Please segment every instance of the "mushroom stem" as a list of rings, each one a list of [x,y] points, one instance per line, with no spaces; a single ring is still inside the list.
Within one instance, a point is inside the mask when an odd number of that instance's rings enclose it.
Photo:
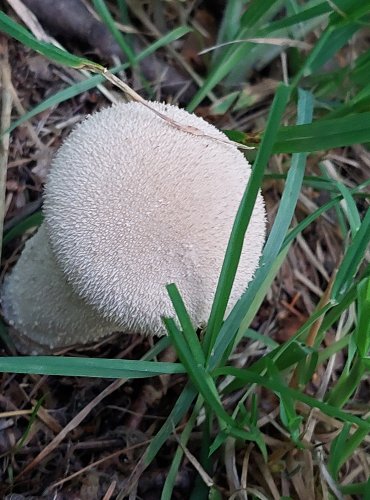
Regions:
[[[38,354],[48,352],[61,347],[77,343],[83,338],[85,343],[110,334],[117,329],[113,323],[104,320],[73,291],[59,267],[51,250],[44,222],[36,234],[26,242],[25,247],[13,271],[5,278],[2,295],[2,306],[4,315],[8,322],[13,327],[12,336],[19,351],[31,354]]]

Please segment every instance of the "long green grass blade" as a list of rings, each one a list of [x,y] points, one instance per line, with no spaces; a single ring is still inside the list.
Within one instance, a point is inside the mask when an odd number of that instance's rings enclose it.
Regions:
[[[105,81],[103,75],[93,75],[85,80],[70,86],[46,99],[36,106],[13,123],[8,131],[10,132],[22,124],[36,115],[71,98],[76,96],[93,88]],[[188,27],[181,26],[173,30],[149,46],[137,55],[136,58],[137,62],[140,62],[160,48],[180,38],[191,31]],[[129,63],[124,63],[110,69],[110,73],[114,74],[129,67]]]
[[[370,350],[370,277],[362,281],[358,286],[357,290],[358,304],[357,326],[354,335],[354,339],[360,356],[363,357],[367,356]]]
[[[195,330],[193,326],[190,318],[182,298],[175,284],[171,284],[166,286],[169,295],[172,303],[176,312],[178,318],[181,325],[186,342],[193,356],[195,363],[199,365],[205,365],[205,359],[204,354]]]
[[[271,108],[267,125],[263,140],[256,159],[249,181],[238,210],[232,230],[221,271],[209,320],[204,342],[205,351],[210,355],[218,335],[224,316],[232,287],[239,262],[245,235],[253,210],[254,205],[262,182],[264,171],[268,161],[278,128],[281,119],[290,96],[290,88],[282,84],[278,89]]]
[[[17,23],[3,12],[0,10],[0,31],[12,37],[20,42],[59,64],[75,68],[79,68],[89,66],[92,68],[97,67],[101,66],[87,59],[76,56],[64,50],[42,41],[37,40],[27,29]]]
[[[119,45],[123,53],[126,55],[131,67],[135,67],[137,62],[135,54],[130,46],[121,32],[117,27],[111,14],[104,0],[93,0],[93,4],[96,10],[104,22],[107,26]]]
[[[168,472],[161,496],[161,500],[171,500],[173,497],[173,490],[175,483],[176,478],[183,454],[183,447],[185,447],[196,424],[196,420],[201,409],[203,404],[203,398],[199,396],[193,410],[191,415],[181,435],[180,441],[181,445],[179,445],[173,458],[171,462],[170,468]]]
[[[363,428],[357,429],[351,436],[349,432],[350,426],[346,423],[342,431],[334,440],[331,446],[328,467],[333,477],[336,478],[340,469],[344,464],[360,445],[363,440],[367,437],[368,433],[367,429]]]
[[[347,251],[339,268],[333,288],[332,293],[332,297],[338,299],[345,294],[352,284],[364,254],[369,247],[370,239],[370,210],[369,208],[352,242]]]
[[[306,154],[300,154],[294,155],[289,173],[288,173],[286,185],[277,216],[262,255],[259,268],[256,272],[255,278],[249,285],[248,289],[243,295],[232,311],[222,327],[220,333],[215,341],[214,350],[214,360],[224,352],[227,352],[227,348],[233,342],[236,335],[238,340],[244,335],[245,329],[251,324],[245,320],[250,305],[259,293],[262,284],[265,280],[278,255],[291,222],[300,191],[304,176],[306,158]],[[312,97],[309,93],[303,91],[299,91],[298,114],[298,123],[304,123],[309,122],[312,118],[312,110],[313,108]],[[265,135],[270,135],[270,131],[266,130]],[[260,149],[264,150],[263,142]]]
[[[105,359],[91,358],[73,358],[50,356],[28,356],[26,357],[4,357],[0,358],[0,371],[10,373],[28,373],[46,375],[53,375],[76,376],[110,378],[146,378],[166,374],[185,373],[184,367],[178,363],[158,362],[134,360]]]
[[[277,134],[277,139],[273,149],[274,153],[282,153],[311,152],[346,146],[370,141],[370,112],[364,112],[334,119],[324,119],[315,121],[311,124],[282,127]]]
[[[7,245],[11,241],[15,238],[20,236],[24,234],[28,230],[32,228],[39,227],[43,221],[44,217],[41,211],[37,211],[21,221],[8,231],[4,234],[3,241],[3,246]]]

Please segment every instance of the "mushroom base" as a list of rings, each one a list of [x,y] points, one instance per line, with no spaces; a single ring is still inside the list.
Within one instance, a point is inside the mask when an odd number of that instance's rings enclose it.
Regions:
[[[26,354],[38,354],[51,352],[56,349],[76,344],[87,343],[106,336],[119,329],[115,324],[102,318],[100,314],[96,312],[75,293],[58,266],[50,247],[46,228],[44,223],[38,231],[26,244],[23,252],[12,272],[5,279],[1,296],[2,305],[4,316],[10,325],[10,334],[18,350]]]

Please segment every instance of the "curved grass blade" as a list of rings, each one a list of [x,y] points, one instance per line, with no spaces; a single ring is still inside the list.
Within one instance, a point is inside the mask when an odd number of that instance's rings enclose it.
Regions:
[[[347,146],[370,141],[370,112],[364,112],[334,119],[322,119],[306,125],[299,125],[282,127],[278,132],[276,141],[273,148],[274,153],[285,153],[308,152],[319,151],[339,147]]]
[[[4,235],[2,243],[4,247],[6,245],[15,238],[24,234],[28,230],[32,228],[39,227],[43,221],[44,217],[42,211],[37,211],[21,221],[8,231]]]

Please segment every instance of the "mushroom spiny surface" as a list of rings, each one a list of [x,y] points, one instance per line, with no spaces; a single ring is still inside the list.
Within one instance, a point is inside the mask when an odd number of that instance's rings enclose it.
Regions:
[[[48,331],[42,332],[39,342],[48,348],[91,341],[106,334],[108,329],[159,336],[165,332],[160,316],[175,316],[164,285],[173,282],[177,284],[194,324],[198,325],[208,318],[231,228],[250,173],[250,167],[244,156],[233,143],[227,144],[215,140],[210,137],[227,140],[224,134],[200,118],[174,106],[150,103],[159,111],[185,126],[195,127],[211,137],[190,134],[172,126],[140,103],[119,104],[90,116],[72,132],[55,157],[47,182],[44,208],[46,231],[56,266],[68,284],[64,289],[74,291],[74,306],[80,303],[81,317],[97,318],[94,328],[80,326],[63,328],[58,307],[51,311]],[[245,239],[243,252],[230,300],[230,308],[245,290],[257,267],[265,236],[265,213],[263,199],[259,194]],[[34,284],[29,300],[38,305],[44,295],[41,288],[37,298]],[[22,334],[27,337],[30,327],[22,319]],[[4,303],[15,298],[14,288],[10,297],[5,288]],[[57,273],[45,267],[44,272],[52,279]],[[5,306],[6,315],[16,323],[8,312],[13,308]],[[17,314],[22,315],[19,303]],[[27,288],[27,282],[18,285]],[[32,251],[37,253],[36,242]],[[55,276],[55,284],[61,277]],[[30,266],[33,259],[28,256]]]

